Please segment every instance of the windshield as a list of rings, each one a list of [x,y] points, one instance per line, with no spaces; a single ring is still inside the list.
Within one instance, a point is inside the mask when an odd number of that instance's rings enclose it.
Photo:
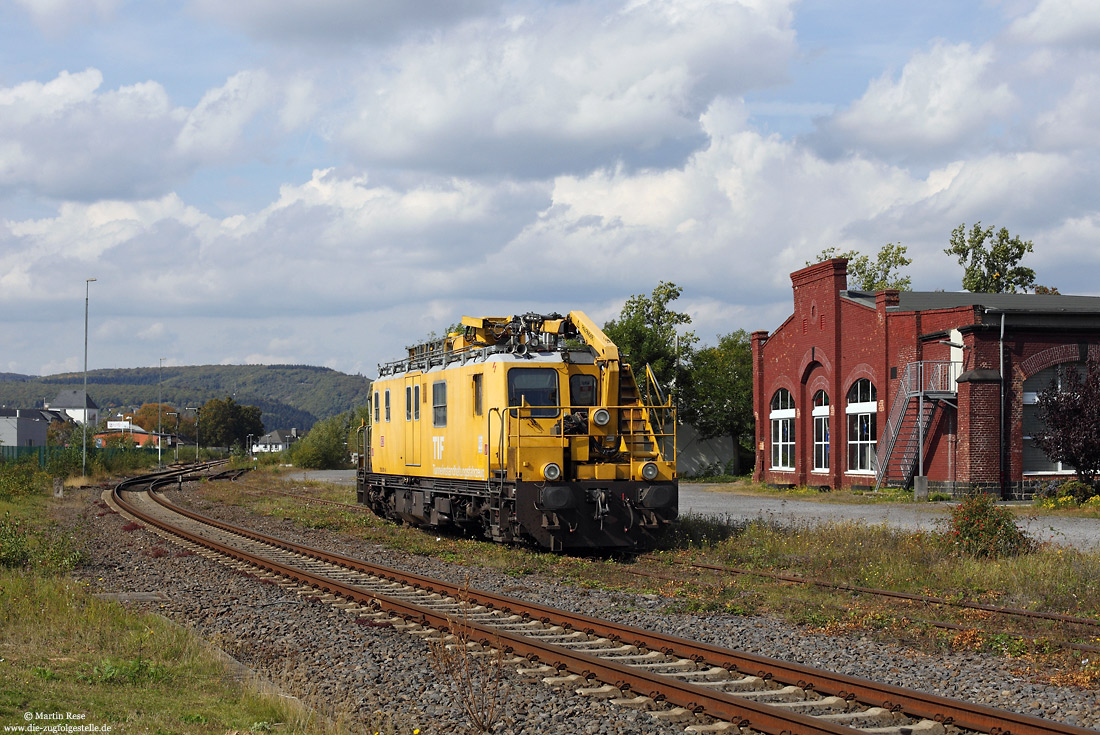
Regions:
[[[508,399],[510,407],[520,406],[525,400],[528,406],[541,407],[531,411],[532,417],[548,417],[557,415],[559,402],[557,370],[550,368],[512,368],[508,374]]]

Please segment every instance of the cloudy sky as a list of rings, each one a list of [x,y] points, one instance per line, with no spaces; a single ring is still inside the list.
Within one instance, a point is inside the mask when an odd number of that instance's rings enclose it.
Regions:
[[[669,280],[684,288],[678,302],[705,343],[733,329],[773,329],[792,311],[789,274],[827,246],[873,253],[890,241],[908,246],[914,289],[960,290],[962,268],[942,250],[959,223],[997,225],[1036,244],[1024,263],[1063,293],[1100,295],[1100,4],[1092,0],[926,0],[920,3],[873,0],[279,0],[0,0],[0,371],[39,375],[82,368],[85,280],[91,277],[89,368],[226,363],[306,363],[374,376],[377,363],[400,357],[403,346],[462,316],[582,309],[601,322],[616,315],[627,297]]]

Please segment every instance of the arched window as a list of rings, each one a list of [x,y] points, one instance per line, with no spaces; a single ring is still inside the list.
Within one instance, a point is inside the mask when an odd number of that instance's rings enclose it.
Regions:
[[[794,423],[796,410],[793,395],[786,389],[780,389],[773,395],[769,417],[771,425],[771,463],[772,469],[783,470],[794,470],[795,442]]]
[[[829,440],[830,436],[829,413],[829,397],[825,391],[820,390],[815,393],[813,399],[814,451],[813,472],[826,472],[830,466]]]
[[[1053,385],[1060,390],[1069,370],[1076,370],[1081,377],[1087,375],[1088,367],[1087,362],[1068,362],[1049,367],[1025,379],[1022,388],[1023,394],[1022,431],[1023,437],[1022,470],[1025,474],[1048,473],[1065,473],[1074,471],[1070,465],[1059,462],[1052,462],[1043,451],[1035,443],[1033,437],[1044,427],[1038,416],[1038,394]]]
[[[877,439],[877,392],[875,386],[866,378],[855,381],[848,392],[846,408],[848,436],[848,472],[857,473],[872,473],[875,469],[875,455]]]

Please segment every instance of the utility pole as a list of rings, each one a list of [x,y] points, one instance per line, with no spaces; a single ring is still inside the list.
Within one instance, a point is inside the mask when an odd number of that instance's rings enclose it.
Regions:
[[[157,427],[158,467],[162,465],[162,425],[161,421],[162,401],[162,383],[163,363],[166,358],[159,358],[160,363],[158,373],[158,422]]]
[[[90,283],[97,280],[94,278],[87,278],[86,283],[85,320],[84,339],[84,364],[83,387],[83,404],[82,408],[83,416],[82,427],[83,425],[82,440],[82,477],[86,477],[87,434],[88,412],[87,404],[88,400],[87,395],[87,365],[88,343],[88,314],[90,287]]]

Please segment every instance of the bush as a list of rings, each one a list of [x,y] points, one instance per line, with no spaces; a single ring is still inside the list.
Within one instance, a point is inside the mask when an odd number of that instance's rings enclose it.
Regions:
[[[1058,489],[1057,493],[1058,497],[1072,497],[1078,504],[1083,503],[1098,493],[1092,484],[1081,481],[1077,479],[1071,479],[1061,484]]]
[[[75,546],[71,539],[42,531],[26,530],[19,520],[11,517],[10,513],[5,513],[0,522],[0,567],[16,569],[32,568],[43,573],[65,573],[70,571],[84,559],[84,553]]]
[[[28,457],[12,462],[5,462],[0,465],[0,499],[9,500],[13,498],[43,492],[50,486],[50,477],[39,468],[37,457]]]
[[[1027,553],[1035,547],[1035,542],[1016,525],[1011,513],[1005,508],[996,506],[992,497],[985,494],[974,494],[951,509],[951,516],[947,521],[946,540],[965,553],[978,557],[999,558]]]
[[[350,463],[347,444],[350,422],[353,414],[350,412],[330,417],[316,423],[308,433],[290,446],[288,453],[291,461],[298,467],[308,469],[345,469]]]
[[[662,530],[658,539],[657,548],[664,550],[695,548],[703,548],[712,546],[744,532],[748,522],[733,518],[727,514],[719,517],[694,514],[689,513],[681,516]]]
[[[83,457],[81,447],[65,447],[61,449],[50,451],[46,461],[46,470],[51,476],[65,478],[81,474]]]
[[[1053,481],[1044,484],[1036,491],[1033,503],[1038,507],[1054,509],[1062,508],[1083,507],[1091,508],[1100,505],[1100,493],[1093,484],[1084,482],[1077,479],[1071,479],[1063,482]]]
[[[18,519],[12,519],[10,513],[6,513],[0,521],[0,567],[13,568],[20,568],[26,566],[30,560],[30,547],[27,534],[21,527]]]

